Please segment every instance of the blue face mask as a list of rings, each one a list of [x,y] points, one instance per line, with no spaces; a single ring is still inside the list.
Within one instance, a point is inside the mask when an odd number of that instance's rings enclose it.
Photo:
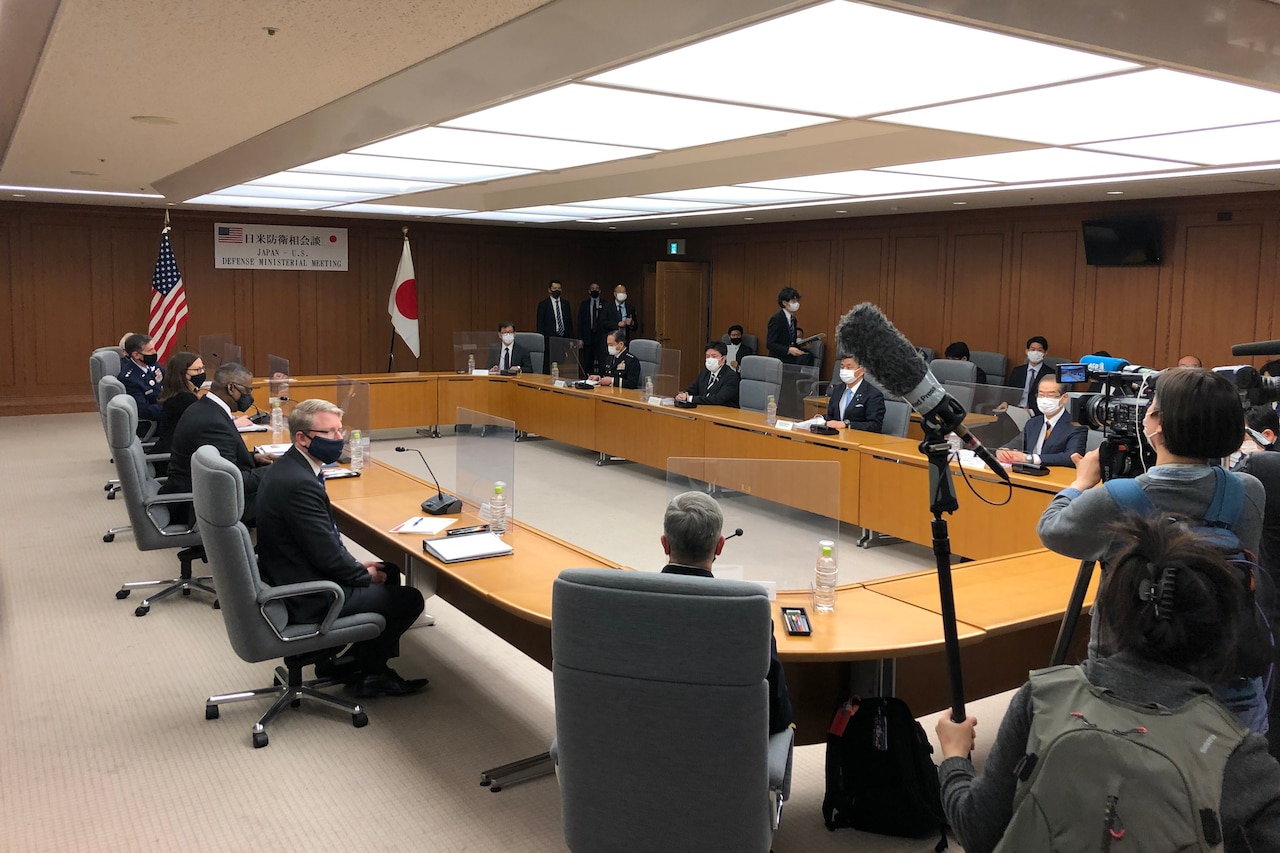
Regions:
[[[322,464],[330,464],[338,461],[344,447],[344,440],[320,436],[312,436],[307,451],[313,458]]]

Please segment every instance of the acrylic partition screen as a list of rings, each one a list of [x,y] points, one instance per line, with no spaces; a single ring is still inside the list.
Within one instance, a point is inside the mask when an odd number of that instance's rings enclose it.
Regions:
[[[570,382],[585,378],[587,374],[583,372],[583,365],[587,357],[582,348],[582,342],[575,339],[552,337],[549,340],[549,352],[547,356],[547,372],[550,373],[550,364],[558,365],[560,379]]]
[[[814,366],[803,366],[784,363],[778,401],[778,416],[788,419],[800,420],[804,419],[804,397],[811,394],[818,382],[818,368]]]
[[[987,448],[997,448],[1018,438],[1029,416],[1026,410],[1018,406],[1021,396],[1021,389],[1009,387],[948,381],[941,384],[968,412],[965,423],[970,432]]]
[[[840,548],[840,464],[833,461],[793,461],[744,459],[672,458],[668,458],[668,502],[677,495],[691,490],[706,494],[716,501],[724,517],[722,534],[727,537],[740,527],[744,535],[729,539],[712,569],[717,577],[776,582],[778,590],[806,590],[813,578],[821,540],[832,540],[838,565],[842,554],[855,555],[861,552],[855,547]],[[853,583],[853,570],[842,573],[840,583]]]
[[[344,410],[343,423],[347,445],[347,454],[349,455],[350,443],[355,432],[360,430],[362,441],[367,445],[370,438],[370,390],[369,383],[338,375],[336,379],[336,405]]]
[[[499,336],[497,331],[453,332],[453,370],[458,373],[466,373],[470,369],[487,370],[495,364],[498,356]]]
[[[508,519],[514,518],[514,507],[516,494],[515,471],[515,447],[516,427],[514,422],[458,406],[457,412],[455,488],[454,493],[462,499],[467,509],[489,519],[488,506],[495,492],[495,483],[503,483]]]
[[[658,371],[654,378],[654,395],[661,397],[673,397],[685,387],[680,380],[681,354],[679,350],[667,348],[662,348],[660,351]]]
[[[275,402],[287,403],[291,398],[290,389],[291,376],[289,359],[274,355],[268,355],[268,373],[267,377],[269,393],[269,401],[273,406]]]
[[[233,344],[233,336],[228,333],[201,335],[199,341],[199,351],[210,378],[216,369],[223,364],[232,363],[239,363],[243,365],[241,348]]]

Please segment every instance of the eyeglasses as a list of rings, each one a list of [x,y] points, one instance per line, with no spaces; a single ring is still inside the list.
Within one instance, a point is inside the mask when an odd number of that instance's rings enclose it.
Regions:
[[[317,435],[327,437],[340,439],[345,437],[345,433],[342,427],[338,427],[327,430],[320,430],[314,429],[306,431],[313,435]]]

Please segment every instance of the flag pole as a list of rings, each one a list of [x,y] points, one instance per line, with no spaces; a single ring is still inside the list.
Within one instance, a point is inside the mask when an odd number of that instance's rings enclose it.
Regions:
[[[396,337],[396,331],[394,323],[392,325],[388,357],[388,365],[387,372],[391,373],[393,369],[394,355],[394,344]],[[408,243],[408,238],[407,234],[408,230],[407,226],[402,226],[402,231],[404,242]]]

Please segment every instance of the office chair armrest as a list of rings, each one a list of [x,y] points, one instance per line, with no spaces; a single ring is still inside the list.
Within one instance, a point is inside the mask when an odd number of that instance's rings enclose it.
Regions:
[[[783,731],[769,736],[768,756],[769,774],[769,784],[771,789],[780,789],[787,783],[789,774],[794,736],[794,729],[789,727]]]
[[[263,606],[272,601],[305,595],[327,593],[333,597],[328,610],[320,624],[317,634],[324,634],[329,631],[333,623],[338,617],[345,602],[345,595],[339,584],[326,580],[314,580],[271,587],[259,596],[258,603]]]
[[[162,453],[149,453],[145,454],[145,461],[149,463],[164,462],[170,461],[171,454],[167,452]]]
[[[191,520],[184,529],[176,531],[165,531],[151,514],[151,509],[155,506],[184,503],[190,505],[193,500],[193,494],[188,492],[157,495],[143,502],[143,508],[161,536],[185,536],[195,531],[196,521],[193,515]]]

